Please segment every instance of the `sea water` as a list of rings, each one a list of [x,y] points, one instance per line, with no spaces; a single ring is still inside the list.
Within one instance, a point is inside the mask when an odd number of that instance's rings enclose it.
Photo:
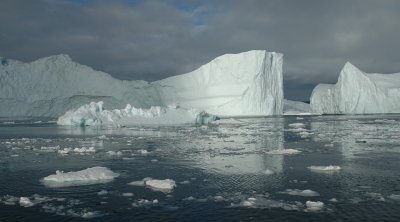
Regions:
[[[400,115],[374,115],[352,116],[336,115],[332,116],[294,116],[263,118],[225,119],[206,126],[135,126],[122,128],[68,127],[58,127],[52,119],[0,119],[0,221],[7,221],[192,221],[400,221],[400,199]],[[58,172],[76,172],[94,167],[104,167],[119,176],[109,180],[60,182],[53,187],[42,179]],[[169,183],[171,189],[156,189],[145,182],[150,179]]]

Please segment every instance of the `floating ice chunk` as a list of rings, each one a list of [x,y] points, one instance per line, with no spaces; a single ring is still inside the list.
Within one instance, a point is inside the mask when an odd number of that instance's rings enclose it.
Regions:
[[[151,152],[148,151],[144,149],[140,149],[136,151],[138,154],[143,155],[147,155],[151,153]]]
[[[105,167],[101,167],[97,166],[99,167],[94,167],[85,169],[80,171],[63,173],[65,172],[56,170],[56,174],[50,175],[43,178],[43,181],[46,186],[55,187],[74,186],[101,183],[110,182],[120,175],[114,172],[109,169]]]
[[[102,190],[96,193],[101,196],[102,195],[107,195],[109,192],[106,190]]]
[[[133,207],[142,207],[152,205],[158,204],[160,202],[156,199],[152,200],[143,199],[139,199],[141,200],[138,200],[133,203],[132,204]]]
[[[237,204],[233,203],[231,203],[231,207],[239,207],[258,208],[262,208],[260,209],[267,208],[281,208],[285,210],[298,210],[302,207],[302,203],[296,203],[292,204],[274,200],[263,198],[265,197],[256,197],[258,198],[252,197],[250,197],[245,200],[244,200]]]
[[[287,189],[284,191],[279,192],[277,193],[284,194],[285,194],[297,196],[301,196],[308,197],[319,196],[319,194],[318,192],[307,189],[305,190],[291,189]]]
[[[336,166],[331,165],[327,166],[309,166],[308,169],[312,171],[319,172],[337,172],[341,170],[341,167],[340,166]]]
[[[291,123],[293,124],[289,124],[288,126],[294,128],[304,128],[305,126],[305,124],[303,123]]]
[[[111,156],[119,156],[123,155],[121,151],[108,151],[107,154]]]
[[[167,193],[172,191],[176,186],[176,182],[175,181],[171,179],[159,180],[154,179],[150,179],[145,181],[145,185],[149,187],[154,190],[165,192]]]
[[[73,152],[78,153],[92,153],[96,152],[96,149],[93,147],[83,147],[81,148],[75,148],[73,151]]]
[[[15,204],[19,202],[19,198],[14,196],[8,195],[6,195],[0,198],[0,202],[6,205],[17,205]]]
[[[197,199],[192,196],[190,196],[185,198],[182,200],[187,201],[193,201]]]
[[[58,150],[58,153],[62,155],[66,155],[70,153],[70,151],[71,153],[73,149],[71,148],[66,148]]]
[[[128,192],[120,194],[125,197],[130,197],[134,196],[134,194],[130,192]]]
[[[27,197],[20,197],[19,202],[20,206],[26,207],[30,207],[34,206],[34,203]]]
[[[319,211],[323,210],[325,205],[324,204],[323,202],[317,201],[313,202],[315,201],[307,201],[306,203],[306,207],[307,207],[306,211]]]
[[[392,194],[388,197],[391,199],[396,201],[400,201],[400,195],[394,194]]]
[[[335,198],[332,198],[327,201],[333,202],[337,202],[339,201]]]
[[[95,218],[103,216],[103,214],[101,212],[97,211],[85,211],[81,213],[81,218],[88,219]]]
[[[266,152],[266,154],[279,155],[285,155],[298,154],[302,152],[300,150],[292,149],[280,149],[278,150],[274,150]]]
[[[266,169],[263,173],[266,175],[271,175],[275,174],[275,172],[269,169]]]

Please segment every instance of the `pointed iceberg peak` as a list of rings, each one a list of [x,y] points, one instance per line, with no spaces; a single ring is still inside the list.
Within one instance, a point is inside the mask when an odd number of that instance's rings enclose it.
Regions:
[[[44,62],[57,63],[68,63],[73,62],[72,58],[67,54],[57,54],[59,55],[54,55],[47,57],[41,58],[37,60],[32,62],[33,63],[40,63]]]
[[[346,62],[342,70],[354,70],[361,71],[361,70],[351,63],[350,62]]]

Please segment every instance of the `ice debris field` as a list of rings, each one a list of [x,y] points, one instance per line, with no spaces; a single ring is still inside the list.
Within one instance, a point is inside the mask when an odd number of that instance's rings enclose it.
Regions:
[[[132,216],[132,212],[139,212],[149,219],[166,212],[177,217],[193,207],[197,209],[191,218],[198,219],[205,212],[229,212],[239,218],[244,219],[251,215],[266,216],[265,211],[255,212],[250,209],[266,210],[285,221],[284,216],[294,219],[303,213],[309,214],[307,218],[328,218],[332,216],[344,218],[353,212],[365,211],[372,202],[377,209],[386,208],[387,216],[393,219],[397,213],[400,196],[396,188],[398,178],[396,161],[400,160],[398,148],[400,116],[316,116],[268,118],[232,119],[217,120],[217,124],[205,126],[153,126],[114,128],[57,128],[54,122],[48,125],[45,121],[31,125],[0,123],[0,165],[4,170],[0,172],[1,176],[9,179],[2,182],[0,201],[3,209],[31,209],[38,214],[53,215],[70,218],[94,218],[106,221],[117,214],[126,219]],[[14,130],[25,133],[25,137],[12,137]],[[357,216],[358,219],[367,218],[366,214]],[[207,214],[207,218],[213,218],[212,214]]]

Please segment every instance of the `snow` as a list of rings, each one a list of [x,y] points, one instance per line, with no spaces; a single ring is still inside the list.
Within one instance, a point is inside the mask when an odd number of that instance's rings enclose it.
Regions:
[[[43,181],[46,186],[55,187],[73,186],[90,184],[110,182],[120,175],[113,172],[109,169],[105,167],[101,167],[97,166],[98,167],[93,167],[78,171],[74,171],[65,173],[62,171],[57,170],[56,173],[43,178]]]
[[[308,169],[310,169],[312,171],[320,171],[331,172],[340,171],[342,167],[338,166],[328,165],[330,166],[309,166]]]
[[[60,125],[83,126],[119,126],[142,125],[164,125],[187,124],[206,124],[217,119],[218,118],[205,112],[193,109],[186,109],[175,107],[165,107],[153,106],[149,109],[135,108],[128,104],[125,109],[106,110],[103,106],[104,102],[100,101],[101,102],[92,102],[89,104],[84,105],[75,110],[68,111],[63,115],[58,118],[57,124]]]
[[[368,74],[360,70],[350,63],[346,63],[341,72],[338,81],[336,85],[326,84],[319,84],[313,91],[311,98],[311,111],[320,114],[362,114],[385,113],[400,113],[400,73],[392,74]]]
[[[319,196],[319,194],[318,192],[307,189],[306,190],[290,189],[286,189],[285,191],[277,192],[281,194],[286,194],[296,196],[301,196],[308,197]]]
[[[236,54],[228,54],[218,57],[194,71],[153,82],[119,80],[106,73],[94,70],[87,66],[76,63],[67,55],[57,55],[44,58],[28,63],[3,58],[4,63],[0,64],[0,116],[7,117],[18,116],[57,117],[69,110],[74,110],[91,102],[104,101],[106,109],[121,109],[128,104],[139,109],[151,109],[151,107],[180,107],[185,110],[195,109],[216,115],[227,115],[231,116],[244,115],[281,115],[283,108],[283,87],[282,70],[283,54],[261,50],[255,50]]]

